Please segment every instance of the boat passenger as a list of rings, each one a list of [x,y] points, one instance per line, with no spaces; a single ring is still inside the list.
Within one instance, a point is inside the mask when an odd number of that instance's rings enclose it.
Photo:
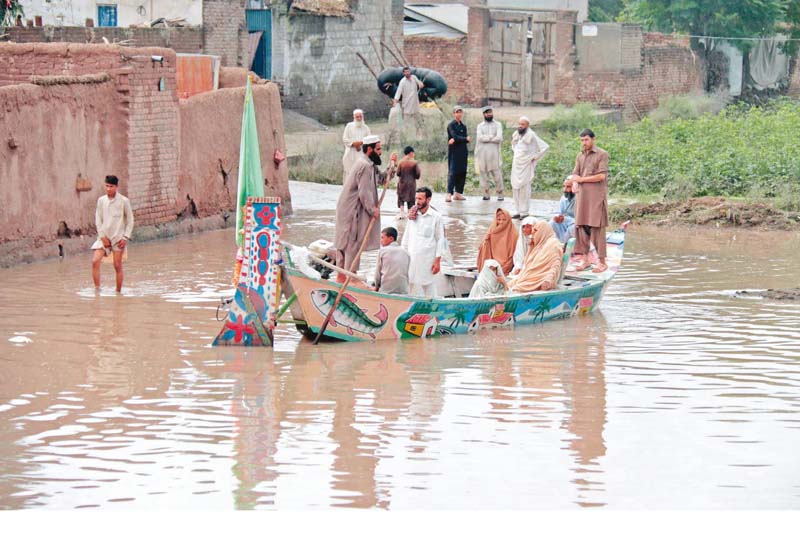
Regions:
[[[514,254],[519,234],[512,222],[509,212],[501,208],[497,208],[494,221],[479,247],[477,265],[479,270],[483,270],[485,261],[492,259],[499,262],[505,275],[510,273],[514,265]]]
[[[529,252],[533,225],[537,222],[537,218],[530,216],[522,220],[520,229],[521,233],[518,237],[513,257],[513,267],[510,276],[515,276],[521,271],[524,264],[525,258]]]
[[[561,244],[556,237],[551,226],[545,221],[539,221],[533,225],[530,249],[525,259],[524,266],[519,274],[509,282],[509,288],[515,293],[552,290],[556,285],[561,270],[563,252]]]
[[[572,190],[572,183],[568,182],[563,187],[563,194],[560,201],[559,208],[559,212],[550,220],[550,224],[560,242],[565,243],[571,238],[575,237],[575,194]]]
[[[386,227],[381,232],[381,248],[378,255],[375,276],[375,291],[392,294],[407,294],[409,290],[408,272],[410,263],[410,257],[407,251],[397,243],[398,231],[393,227]]]
[[[435,275],[440,274],[441,260],[445,253],[447,247],[442,216],[430,206],[432,191],[426,187],[419,187],[416,192],[416,205],[409,213],[409,220],[402,239],[402,246],[407,249],[411,259],[409,270],[409,289],[411,295],[433,298],[437,297]]]
[[[488,259],[484,262],[483,267],[471,289],[469,296],[471,298],[482,298],[505,295],[508,287],[501,265],[497,260],[492,259]]]

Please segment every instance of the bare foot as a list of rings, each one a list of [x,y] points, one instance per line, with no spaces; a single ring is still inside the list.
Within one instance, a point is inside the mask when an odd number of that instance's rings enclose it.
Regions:
[[[590,262],[582,261],[577,264],[575,268],[575,271],[584,271],[592,267]]]
[[[592,271],[594,272],[592,273],[601,273],[607,270],[608,266],[607,265],[603,263],[599,263]]]

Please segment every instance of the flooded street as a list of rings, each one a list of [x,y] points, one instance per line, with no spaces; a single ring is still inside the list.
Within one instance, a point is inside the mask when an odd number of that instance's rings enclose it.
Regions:
[[[400,509],[567,509],[582,506],[660,509],[800,509],[800,303],[735,297],[735,290],[800,287],[800,235],[793,233],[631,227],[629,232],[624,262],[595,315],[565,321],[422,341],[312,345],[286,324],[277,329],[275,349],[211,348],[221,325],[214,317],[220,297],[230,295],[234,249],[232,229],[131,246],[123,297],[113,294],[113,269],[103,266],[103,290],[97,295],[91,285],[90,255],[0,270],[0,508],[205,509],[320,509],[340,507]],[[292,184],[295,214],[284,221],[286,238],[295,245],[333,236],[337,187]],[[457,262],[471,263],[497,204],[472,197],[464,204],[444,204],[442,194],[434,194],[433,205],[448,214],[447,233]],[[384,204],[383,226],[391,225],[396,202],[392,191]],[[555,201],[533,202],[534,213],[550,213]],[[361,265],[368,270],[376,260],[373,252]]]

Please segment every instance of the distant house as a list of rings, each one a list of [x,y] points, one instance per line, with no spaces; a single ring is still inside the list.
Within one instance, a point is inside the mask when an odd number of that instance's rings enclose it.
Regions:
[[[41,16],[43,25],[58,26],[84,26],[87,19],[92,19],[96,27],[124,27],[148,23],[158,18],[173,19],[183,18],[185,25],[198,25],[202,24],[203,0],[170,0],[169,2],[140,0],[112,0],[106,1],[84,0],[20,0],[27,19],[33,19],[37,16]]]

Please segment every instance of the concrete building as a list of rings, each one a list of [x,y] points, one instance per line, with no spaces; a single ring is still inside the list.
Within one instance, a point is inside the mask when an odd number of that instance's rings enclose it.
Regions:
[[[124,27],[146,23],[158,18],[174,19],[183,17],[188,25],[200,25],[202,21],[202,0],[111,0],[105,1],[83,0],[21,0],[26,19],[34,20],[35,16],[41,16],[44,25],[59,26],[84,26],[87,18],[91,18],[95,26]]]

